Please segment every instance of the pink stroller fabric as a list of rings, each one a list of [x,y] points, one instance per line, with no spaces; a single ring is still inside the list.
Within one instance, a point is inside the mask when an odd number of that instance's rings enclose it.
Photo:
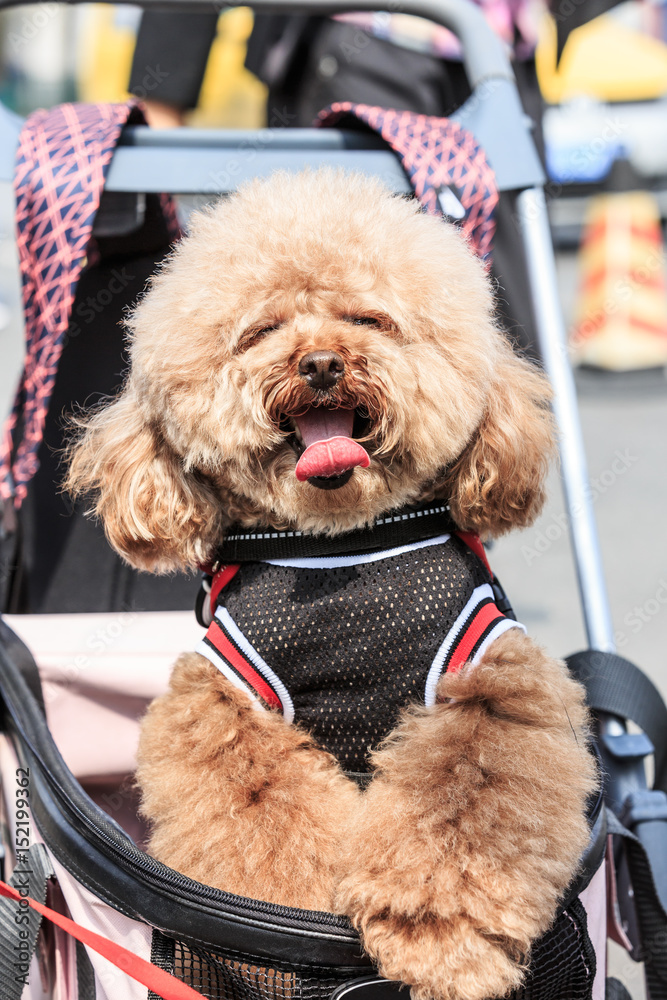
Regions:
[[[64,104],[48,111],[39,109],[26,120],[20,136],[15,172],[17,238],[26,329],[26,351],[24,367],[11,414],[6,421],[0,453],[0,495],[20,506],[27,494],[27,485],[38,468],[38,451],[79,277],[89,260],[92,231],[108,168],[124,124],[144,122],[142,112],[133,104],[94,105]],[[176,238],[177,228],[173,211],[169,219]]]
[[[324,126],[339,126],[343,117],[353,116],[380,134],[398,155],[420,201],[427,211],[434,214],[441,214],[438,198],[439,190],[453,186],[465,212],[462,228],[478,255],[489,262],[495,228],[494,211],[498,202],[498,193],[493,172],[484,152],[473,135],[454,120],[348,102],[337,102],[320,112],[317,124]]]

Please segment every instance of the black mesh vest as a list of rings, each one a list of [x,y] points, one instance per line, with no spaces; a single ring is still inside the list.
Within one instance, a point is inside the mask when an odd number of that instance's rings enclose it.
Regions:
[[[321,746],[336,756],[346,772],[368,771],[368,754],[396,725],[402,708],[411,703],[433,704],[439,675],[481,655],[491,640],[516,622],[503,616],[495,605],[489,571],[480,558],[457,535],[446,535],[376,552],[327,557],[279,559],[243,563],[220,594],[215,618],[198,649],[235,683],[266,706],[281,710],[288,721],[296,721],[310,731]]]

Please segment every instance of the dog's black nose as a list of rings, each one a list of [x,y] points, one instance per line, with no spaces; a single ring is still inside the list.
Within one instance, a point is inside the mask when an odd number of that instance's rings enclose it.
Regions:
[[[343,358],[334,351],[321,350],[308,353],[301,358],[298,368],[300,374],[311,388],[318,389],[324,389],[332,387],[340,380],[344,373],[345,368]]]

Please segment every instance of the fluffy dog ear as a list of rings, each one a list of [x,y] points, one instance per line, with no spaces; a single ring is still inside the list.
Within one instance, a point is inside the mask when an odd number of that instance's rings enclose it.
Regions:
[[[74,497],[93,492],[96,503],[91,510],[102,522],[108,539],[113,548],[135,567],[163,574],[180,568],[191,569],[206,561],[221,534],[220,509],[210,486],[196,474],[185,470],[181,461],[164,440],[158,429],[147,421],[129,384],[117,401],[89,417],[75,420],[81,434],[68,448],[69,467],[65,487]]]
[[[513,528],[529,525],[539,513],[544,501],[544,481],[555,444],[552,415],[548,406],[552,391],[546,379],[531,363],[516,356],[509,344],[503,344],[501,354],[496,364],[483,419],[473,439],[456,462],[447,471],[444,484],[454,519],[460,527],[487,536],[499,535]]]

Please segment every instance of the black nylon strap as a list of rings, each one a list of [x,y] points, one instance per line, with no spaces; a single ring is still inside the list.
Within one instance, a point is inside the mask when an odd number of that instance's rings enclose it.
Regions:
[[[601,791],[589,810],[588,820],[590,825],[590,834],[588,844],[581,859],[577,875],[569,887],[560,903],[559,912],[565,910],[583,891],[604,862],[608,832],[607,827],[607,811],[604,805]]]
[[[11,630],[0,616],[0,642],[10,658],[20,671],[34,698],[45,716],[45,708],[43,694],[38,668],[30,651],[23,641]]]
[[[612,836],[621,837],[626,853],[632,886],[634,905],[638,920],[641,943],[641,951],[632,957],[645,963],[646,980],[651,1000],[663,1000],[667,995],[667,949],[664,944],[667,939],[667,914],[660,901],[646,851],[638,838],[623,826],[612,811],[608,809],[607,814],[608,831]]]
[[[175,971],[175,945],[174,940],[153,929],[150,961],[155,966],[173,975]],[[162,1000],[162,998],[151,990],[149,990],[147,996],[147,1000]]]
[[[94,970],[91,962],[85,947],[81,941],[76,940],[76,949],[77,985],[78,991],[77,1000],[96,1000],[96,991]]]
[[[42,920],[42,916],[28,906],[21,906],[17,901],[0,897],[0,983],[2,1000],[20,1000],[29,977],[27,969],[34,953]],[[18,863],[9,883],[14,888],[43,904],[46,899],[47,882],[54,874],[50,859],[43,845],[39,844],[30,847],[26,854],[26,860]]]
[[[350,532],[332,537],[323,535],[310,535],[295,531],[260,530],[249,532],[232,529],[216,554],[220,564],[248,562],[276,558],[293,558],[344,555],[377,551],[435,537],[440,534],[455,530],[456,526],[451,517],[448,506],[443,503],[434,502],[417,507],[407,507],[380,517],[371,528]]]
[[[567,657],[566,662],[571,672],[586,688],[590,708],[622,717],[632,721],[644,731],[655,747],[655,775],[654,788],[667,792],[667,709],[660,693],[653,683],[642,671],[629,661],[615,654],[592,650],[586,650]]]

